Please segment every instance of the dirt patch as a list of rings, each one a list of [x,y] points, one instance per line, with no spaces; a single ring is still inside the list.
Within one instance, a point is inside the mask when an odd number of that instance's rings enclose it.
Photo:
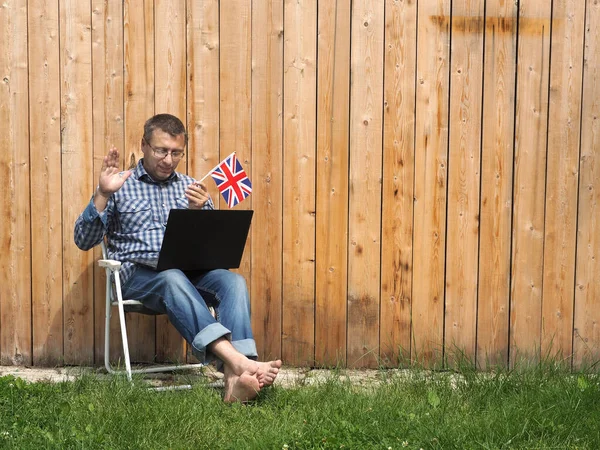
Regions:
[[[13,376],[29,382],[38,382],[42,381],[55,382],[70,381],[75,379],[85,373],[95,373],[95,372],[85,368],[73,368],[69,367],[63,368],[38,368],[9,366],[0,366],[0,376]]]
[[[280,372],[275,384],[284,387],[289,387],[313,385],[325,382],[335,376],[343,381],[349,381],[357,385],[377,385],[389,377],[393,371],[365,370],[329,370],[283,367]],[[106,373],[103,369],[84,367],[69,367],[47,368],[11,366],[0,366],[0,376],[14,376],[29,382],[57,382],[72,381],[84,375],[91,375],[103,379],[113,376]],[[191,383],[201,378],[210,383],[218,386],[222,381],[222,374],[209,367],[198,370],[187,370],[183,372],[178,372],[144,375],[144,379],[154,386],[164,386],[183,383]]]

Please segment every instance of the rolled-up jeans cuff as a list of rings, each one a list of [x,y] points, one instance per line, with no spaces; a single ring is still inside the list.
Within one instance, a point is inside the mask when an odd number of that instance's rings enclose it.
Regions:
[[[253,360],[256,360],[258,357],[256,346],[254,339],[245,339],[241,340],[233,341],[231,343],[234,348],[240,353]],[[215,358],[217,370],[220,372],[223,372],[223,362]],[[214,358],[213,354],[209,354],[208,358]]]
[[[197,359],[202,363],[207,363],[215,359],[214,355],[208,353],[206,348],[209,344],[222,337],[226,337],[229,341],[231,337],[231,332],[221,324],[217,322],[207,326],[196,335],[192,343],[193,348],[192,352]]]
[[[242,340],[232,341],[231,343],[236,350],[247,357],[251,359],[257,359],[258,355],[254,339],[244,339]]]

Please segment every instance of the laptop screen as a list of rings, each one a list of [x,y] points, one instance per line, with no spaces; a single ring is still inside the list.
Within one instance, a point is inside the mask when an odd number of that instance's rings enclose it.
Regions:
[[[157,270],[164,270],[174,268],[186,271],[197,270],[228,269],[239,267],[245,246],[253,214],[253,210],[202,210],[174,209],[170,211],[158,263]]]

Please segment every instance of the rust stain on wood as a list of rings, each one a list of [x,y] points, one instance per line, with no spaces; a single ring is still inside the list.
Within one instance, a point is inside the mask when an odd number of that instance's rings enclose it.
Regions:
[[[435,15],[430,17],[431,22],[439,28],[447,29],[451,18],[452,22],[452,33],[469,32],[481,32],[484,28],[482,25],[485,19],[485,29],[489,31],[493,30],[499,33],[516,33],[518,27],[519,35],[538,33],[540,29],[549,29],[550,23],[555,24],[563,19],[538,18],[518,17],[490,17],[484,18],[480,16],[460,16],[456,15],[450,16]]]

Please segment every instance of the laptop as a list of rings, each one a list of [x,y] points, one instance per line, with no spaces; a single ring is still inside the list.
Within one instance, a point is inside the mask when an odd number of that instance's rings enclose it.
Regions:
[[[253,214],[253,210],[204,210],[172,209],[169,214],[164,237],[159,255],[157,270],[161,271],[168,269],[175,268],[186,271],[197,270],[228,269],[239,267],[247,238]]]

